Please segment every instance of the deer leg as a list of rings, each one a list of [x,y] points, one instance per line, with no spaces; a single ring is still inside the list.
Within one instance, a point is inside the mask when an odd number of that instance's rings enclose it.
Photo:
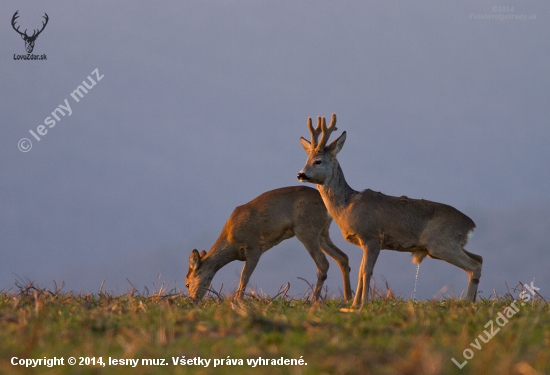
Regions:
[[[358,309],[361,307],[362,303],[362,294],[364,281],[362,277],[362,270],[364,266],[366,255],[364,252],[362,259],[359,269],[358,276],[358,284],[356,290],[355,297],[351,307],[354,309]]]
[[[322,233],[320,237],[320,241],[322,250],[337,262],[340,267],[342,273],[344,288],[344,299],[347,301],[351,300],[352,296],[350,281],[350,274],[349,260],[348,256],[337,247],[333,243],[328,235],[328,227]]]
[[[470,293],[470,288],[476,289],[472,292],[473,294],[473,301],[471,302],[476,302],[479,279],[481,275],[481,271],[482,267],[483,259],[481,256],[469,252],[464,249],[462,249],[464,253],[470,257],[470,258],[479,263],[479,274],[476,279],[475,275],[474,277],[469,277],[468,292],[469,295]]]
[[[297,238],[302,242],[305,247],[314,261],[317,267],[318,271],[317,278],[317,282],[312,296],[312,300],[316,301],[319,297],[325,280],[326,280],[329,267],[329,263],[321,249],[318,236],[314,236],[310,234],[304,235],[304,233],[298,232],[300,233],[295,233]]]
[[[380,248],[379,244],[373,241],[371,241],[362,245],[364,253],[365,262],[362,264],[363,268],[361,271],[364,279],[364,286],[362,291],[362,295],[361,308],[363,307],[364,303],[368,302],[368,296],[370,288],[370,281],[372,277],[373,273],[374,266],[377,260],[378,256],[380,252]]]
[[[481,264],[483,263],[483,258],[480,256],[476,254],[471,253],[467,251],[464,249],[462,249],[466,255],[467,255],[471,258],[475,260]]]
[[[262,253],[258,250],[259,251],[247,251],[246,256],[246,260],[241,273],[240,281],[239,286],[235,298],[239,299],[243,297],[246,287],[253,272],[259,260]]]
[[[454,246],[441,249],[433,250],[428,249],[431,255],[432,251],[438,258],[456,266],[464,270],[469,276],[467,293],[465,299],[471,302],[475,302],[477,295],[477,291],[482,268],[482,259],[480,256],[467,252],[458,245]]]
[[[479,275],[477,278],[473,277],[469,278],[469,284],[468,289],[470,289],[471,284],[474,288],[475,286],[475,291],[473,293],[474,297],[473,298],[473,302],[476,302],[477,296],[477,292],[479,281],[482,266],[483,260],[484,259],[480,256],[469,252],[464,249],[462,249],[470,258],[479,263],[480,270],[479,271]]]

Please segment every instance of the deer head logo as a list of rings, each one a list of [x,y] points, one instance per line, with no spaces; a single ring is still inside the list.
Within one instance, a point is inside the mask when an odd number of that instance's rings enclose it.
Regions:
[[[48,22],[49,18],[46,12],[44,17],[45,21],[40,30],[33,30],[33,34],[31,36],[27,35],[27,29],[23,32],[19,32],[19,27],[16,27],[16,19],[19,18],[18,11],[13,15],[11,23],[14,30],[20,34],[22,38],[25,42],[25,47],[28,54],[33,52],[35,42],[37,38],[44,29]]]

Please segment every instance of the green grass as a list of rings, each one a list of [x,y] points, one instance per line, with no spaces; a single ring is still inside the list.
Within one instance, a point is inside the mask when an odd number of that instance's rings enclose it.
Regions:
[[[476,349],[469,345],[485,330],[484,326],[513,302],[512,297],[488,299],[473,304],[454,299],[427,301],[410,301],[392,297],[377,297],[360,312],[342,312],[340,308],[348,306],[341,300],[325,298],[323,302],[312,304],[305,298],[295,299],[282,293],[274,298],[253,294],[239,303],[228,298],[209,297],[196,307],[183,293],[173,294],[159,293],[147,298],[133,292],[118,296],[102,292],[98,294],[74,294],[35,288],[32,283],[16,292],[0,291],[0,374],[35,373],[60,374],[186,374],[190,373],[207,374],[263,373],[276,374],[535,374],[550,373],[550,305],[542,300],[526,303],[486,344],[479,340],[482,349]],[[33,359],[64,357],[64,366],[27,368],[10,364],[13,357]],[[109,365],[109,357],[119,359],[165,359],[168,366],[145,366],[140,363],[135,368]],[[246,359],[303,359],[308,366],[248,366]],[[68,357],[101,357],[106,366],[67,365]],[[187,359],[198,357],[211,360],[208,367],[172,364],[172,356]],[[469,347],[474,355],[461,370],[450,360],[454,357],[460,364],[465,360],[462,353]],[[243,360],[243,366],[222,364],[214,368],[214,360]]]

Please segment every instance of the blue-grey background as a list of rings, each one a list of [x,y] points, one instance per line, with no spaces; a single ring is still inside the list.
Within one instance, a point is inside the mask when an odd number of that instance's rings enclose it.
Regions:
[[[307,159],[298,138],[307,135],[306,117],[338,115],[339,133],[345,129],[349,136],[339,158],[349,184],[357,190],[369,188],[389,194],[429,199],[453,205],[474,219],[478,229],[467,249],[483,256],[482,297],[534,279],[544,296],[550,286],[548,239],[550,232],[549,162],[550,4],[546,1],[437,1],[210,1],[118,2],[2,1],[0,5],[0,290],[16,290],[14,281],[29,279],[46,288],[65,282],[65,290],[96,292],[105,278],[103,289],[123,294],[133,285],[151,290],[162,285],[184,289],[188,255],[193,248],[210,249],[233,208],[270,189],[299,184],[295,176]],[[249,286],[272,294],[289,281],[292,294],[301,295],[308,286],[296,277],[315,281],[316,268],[299,241],[291,239],[264,254]],[[441,261],[427,259],[421,264],[416,298],[430,298],[449,285],[446,295],[459,295],[466,288],[467,276],[462,270]],[[412,292],[416,268],[407,254],[384,251],[375,268],[375,279],[381,285],[384,277],[396,293],[408,298]],[[21,30],[39,28],[45,11],[51,20],[37,40],[33,54],[47,54],[47,61],[15,61],[12,55],[25,53],[24,42],[11,27],[11,17],[19,9]],[[73,115],[64,117],[38,142],[30,134],[67,98]],[[330,233],[336,244],[350,256],[354,289],[362,250],[344,241],[335,222]],[[213,286],[235,289],[243,262],[235,262],[219,271]],[[69,95],[96,68],[104,78],[77,104]],[[342,276],[332,260],[327,283],[330,294],[340,295]],[[537,15],[529,20],[479,19],[482,15]],[[18,141],[25,137],[34,142],[30,152],[18,151]]]

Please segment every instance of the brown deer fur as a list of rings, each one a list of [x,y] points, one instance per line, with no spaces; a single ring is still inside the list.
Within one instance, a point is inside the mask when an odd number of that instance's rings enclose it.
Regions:
[[[203,298],[216,272],[225,265],[235,260],[245,261],[236,297],[242,296],[250,277],[263,253],[281,242],[294,236],[302,242],[313,259],[318,269],[317,283],[313,293],[313,299],[318,298],[330,265],[322,251],[332,257],[341,267],[344,285],[344,296],[346,300],[351,299],[348,256],[333,244],[329,236],[329,227],[332,220],[328,214],[320,195],[315,189],[303,186],[291,186],[268,191],[249,202],[236,208],[230,216],[217,240],[209,252],[193,250],[189,258],[189,268],[186,281],[190,296],[197,301]]]
[[[411,252],[415,263],[420,263],[426,255],[436,259],[444,260],[466,271],[469,277],[466,299],[475,302],[482,265],[482,257],[468,252],[464,248],[475,227],[474,223],[470,218],[451,206],[431,201],[389,196],[368,189],[361,192],[353,190],[347,183],[336,157],[346,140],[346,131],[328,146],[325,146],[330,135],[336,128],[336,115],[333,114],[331,125],[327,128],[325,118],[319,118],[317,126],[314,130],[308,118],[308,125],[312,138],[311,142],[301,137],[301,142],[308,155],[305,167],[298,174],[298,180],[316,184],[327,209],[340,228],[345,239],[363,249],[363,255],[359,273],[357,290],[352,307],[359,308],[368,300],[369,285],[375,263],[381,249]],[[317,142],[317,137],[322,134],[321,140]]]

